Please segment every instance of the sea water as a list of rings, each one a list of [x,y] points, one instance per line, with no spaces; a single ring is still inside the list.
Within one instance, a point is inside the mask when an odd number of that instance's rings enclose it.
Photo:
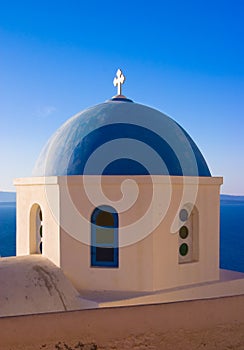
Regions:
[[[0,202],[0,256],[2,257],[11,256],[15,256],[16,254],[16,203],[14,202],[7,203]]]
[[[221,201],[220,216],[220,264],[221,268],[222,268],[244,272],[244,200],[240,201],[233,201],[230,200],[226,201]]]
[[[222,268],[244,272],[244,199],[239,201],[231,200],[221,200],[220,221],[220,267]],[[16,207],[15,203],[0,203],[0,256],[4,257],[9,256],[16,256]]]

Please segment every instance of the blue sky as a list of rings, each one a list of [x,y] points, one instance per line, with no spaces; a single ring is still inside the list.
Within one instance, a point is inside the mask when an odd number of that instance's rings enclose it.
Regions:
[[[30,176],[36,159],[47,140],[61,124],[78,111],[108,99],[116,93],[112,81],[118,67],[122,68],[127,78],[123,91],[126,96],[137,102],[151,106],[169,115],[184,127],[198,145],[206,159],[213,175],[224,177],[223,193],[244,195],[244,27],[244,4],[243,0],[167,1],[86,1],[71,0],[67,1],[45,0],[39,1],[0,1],[0,162],[1,166],[0,183],[0,190],[14,190],[12,183],[14,178]]]

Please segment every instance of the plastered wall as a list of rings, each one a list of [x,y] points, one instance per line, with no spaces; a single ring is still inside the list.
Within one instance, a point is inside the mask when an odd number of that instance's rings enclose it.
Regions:
[[[71,176],[69,177],[37,178],[24,179],[16,181],[17,189],[17,255],[29,254],[29,212],[33,203],[39,203],[43,211],[44,223],[44,255],[61,268],[77,289],[150,291],[215,280],[219,278],[219,190],[223,178],[192,178],[156,176],[132,176],[129,182],[126,176],[105,176],[101,179],[97,176]],[[109,268],[91,267],[90,250],[91,228],[90,220],[93,210],[99,205],[111,205],[119,214],[119,268]],[[178,256],[179,252],[178,235],[179,228],[182,224],[179,219],[179,213],[182,208],[190,208],[195,206],[199,215],[197,231],[198,247],[198,260],[189,263],[179,264]]]

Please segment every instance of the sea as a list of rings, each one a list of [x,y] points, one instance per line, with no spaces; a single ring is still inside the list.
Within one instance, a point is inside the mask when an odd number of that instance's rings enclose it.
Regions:
[[[220,267],[225,269],[238,271],[240,272],[244,272],[244,197],[227,196],[223,196],[221,200],[220,213]],[[3,257],[16,256],[16,202],[0,202],[0,256]]]

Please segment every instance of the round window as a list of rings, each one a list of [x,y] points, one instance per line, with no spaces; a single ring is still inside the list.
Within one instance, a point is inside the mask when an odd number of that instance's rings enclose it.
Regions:
[[[41,222],[42,220],[42,212],[43,211],[39,210],[39,218]]]
[[[186,256],[188,252],[188,245],[185,243],[181,244],[181,245],[179,249],[180,255],[182,256]]]
[[[43,226],[41,224],[40,228],[39,233],[40,231],[40,236],[42,239],[43,233]]]
[[[187,221],[188,217],[188,213],[186,209],[182,209],[179,214],[180,220],[184,222]]]
[[[40,254],[42,254],[42,243],[41,241],[39,246]]]
[[[186,239],[188,235],[189,231],[188,233],[188,228],[186,226],[182,226],[180,229],[179,234],[182,239]]]

